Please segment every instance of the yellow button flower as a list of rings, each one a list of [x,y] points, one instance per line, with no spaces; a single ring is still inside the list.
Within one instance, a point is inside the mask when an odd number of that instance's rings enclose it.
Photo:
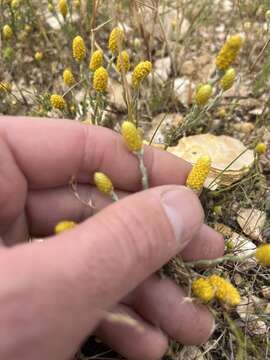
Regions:
[[[94,180],[95,184],[99,191],[105,194],[111,194],[114,189],[113,190],[113,185],[111,181],[108,176],[101,172],[95,172],[94,176]]]
[[[72,72],[69,68],[68,68],[64,70],[63,75],[63,80],[65,84],[66,85],[70,87],[75,84],[75,79]]]
[[[93,88],[98,92],[105,92],[107,88],[108,84],[108,80],[109,78],[107,70],[103,67],[99,67],[95,72],[94,74],[93,81]]]
[[[221,78],[220,83],[220,87],[225,91],[229,90],[233,85],[235,81],[236,77],[236,73],[234,69],[232,68],[231,68],[227,70],[226,71],[223,77]]]
[[[63,97],[63,96],[57,94],[53,94],[52,96],[51,94],[50,100],[52,107],[57,109],[62,110],[66,107],[66,102],[64,98]]]
[[[64,18],[66,17],[68,12],[68,8],[67,1],[65,0],[59,0],[58,5],[60,13],[61,13]]]
[[[3,38],[7,40],[11,39],[13,35],[13,31],[11,27],[8,24],[4,25],[4,26],[2,30],[3,36]]]
[[[35,60],[39,62],[40,61],[43,59],[43,53],[39,51],[37,53],[36,51],[34,58],[35,56]]]
[[[119,48],[121,48],[122,43],[124,39],[124,35],[123,30],[118,27],[115,27],[111,32],[109,38],[108,46],[112,53],[116,53]]]
[[[240,302],[240,295],[238,291],[230,282],[223,278],[217,275],[213,275],[208,278],[209,282],[213,288],[215,292],[215,295],[216,299],[230,306],[235,306],[239,304]]]
[[[122,71],[126,73],[127,72],[129,71],[130,67],[130,62],[129,55],[127,51],[123,51],[118,55],[117,60],[116,67],[119,72],[121,73]]]
[[[265,153],[267,149],[267,147],[265,143],[258,143],[255,148],[255,152],[259,155],[261,155]]]
[[[134,88],[138,88],[143,80],[149,75],[152,70],[152,63],[149,61],[142,61],[136,66],[132,74],[132,85]]]
[[[103,66],[103,51],[101,50],[98,50],[94,51],[91,57],[89,65],[89,69],[92,71],[94,71],[98,69],[99,67]]]
[[[140,133],[133,123],[129,121],[124,121],[122,124],[121,129],[121,133],[124,140],[126,144],[130,151],[138,152],[142,149],[143,143]]]
[[[195,296],[201,300],[206,303],[214,299],[215,293],[213,288],[207,279],[201,278],[200,278],[193,281],[192,286],[192,290]]]
[[[78,62],[80,62],[85,58],[86,54],[86,49],[84,41],[82,37],[80,36],[76,36],[73,40],[73,45],[72,43],[73,51],[73,55],[74,59]]]
[[[77,225],[75,222],[71,221],[62,221],[60,222],[55,226],[54,231],[55,234],[59,234],[65,231],[69,230],[73,228]]]
[[[216,59],[216,65],[219,70],[224,70],[228,69],[230,65],[234,62],[240,50],[243,43],[243,39],[241,35],[238,35],[240,34],[229,37],[220,51]]]
[[[212,86],[209,84],[205,84],[207,85],[202,85],[197,88],[195,96],[195,100],[198,106],[202,106],[206,105],[206,104],[212,95],[213,91]]]
[[[22,0],[12,0],[11,3],[11,7],[12,9],[16,9],[19,8],[21,1]]]
[[[205,156],[200,157],[195,164],[192,169],[188,176],[186,183],[186,186],[191,189],[197,193],[199,193],[202,189],[205,181],[210,171],[211,167],[211,160],[209,156],[205,155]]]
[[[270,267],[270,244],[264,244],[266,245],[262,245],[258,247],[257,246],[256,253],[256,259],[258,263],[264,266],[269,267]]]

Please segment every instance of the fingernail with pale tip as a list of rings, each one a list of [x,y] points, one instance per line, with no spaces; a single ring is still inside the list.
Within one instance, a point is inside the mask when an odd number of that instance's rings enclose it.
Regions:
[[[183,249],[191,239],[193,235],[197,232],[201,225],[203,220],[203,212],[200,204],[197,197],[189,190],[185,187],[179,186],[166,191],[162,195],[162,204],[168,219],[172,227],[173,231],[175,235],[175,238],[179,245],[179,252]]]

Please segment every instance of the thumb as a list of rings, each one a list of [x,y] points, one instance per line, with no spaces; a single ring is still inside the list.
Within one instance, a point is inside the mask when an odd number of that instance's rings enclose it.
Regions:
[[[132,195],[104,209],[96,215],[70,231],[63,233],[54,239],[59,244],[65,242],[65,258],[70,255],[71,263],[79,263],[78,274],[83,274],[88,290],[87,297],[95,301],[95,305],[102,309],[108,309],[150,275],[159,269],[173,256],[183,249],[199,230],[203,221],[203,212],[197,196],[190,190],[182,186],[163,186]]]

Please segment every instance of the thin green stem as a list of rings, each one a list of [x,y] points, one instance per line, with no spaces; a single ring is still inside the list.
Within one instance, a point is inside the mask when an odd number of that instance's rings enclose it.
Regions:
[[[222,263],[233,262],[244,262],[248,259],[253,257],[255,255],[255,251],[250,254],[245,256],[239,257],[241,256],[226,255],[222,257],[212,260],[202,260],[187,262],[184,263],[184,265],[189,267],[202,266],[206,266],[217,265]]]

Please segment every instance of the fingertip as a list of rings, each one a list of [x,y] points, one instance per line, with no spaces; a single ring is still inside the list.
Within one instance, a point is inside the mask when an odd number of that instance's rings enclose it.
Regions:
[[[201,226],[203,222],[204,217],[204,213],[201,205],[199,201],[197,196],[189,189],[183,186],[173,186],[165,188],[161,195],[162,203],[163,207],[174,233],[176,239],[179,243],[180,251],[187,246],[187,245],[191,240],[197,233]]]
[[[130,360],[158,360],[162,358],[168,346],[168,338],[161,330],[147,322],[129,307],[121,304],[116,307],[112,312],[117,315],[121,314],[122,318],[119,322],[115,320],[111,321],[105,319],[98,328],[96,332],[99,338],[120,354]],[[123,321],[126,317],[127,321]]]
[[[181,257],[186,261],[207,260],[211,260],[223,256],[224,252],[224,239],[222,235],[207,225],[203,224],[196,235],[192,239],[189,243],[181,253]]]
[[[215,321],[213,316],[205,305],[194,303],[192,300],[187,309],[189,316],[189,321],[187,321],[185,328],[184,326],[185,331],[183,331],[183,325],[180,323],[173,328],[170,335],[173,339],[180,342],[185,345],[201,345],[205,343],[209,339],[213,333],[215,329]]]

